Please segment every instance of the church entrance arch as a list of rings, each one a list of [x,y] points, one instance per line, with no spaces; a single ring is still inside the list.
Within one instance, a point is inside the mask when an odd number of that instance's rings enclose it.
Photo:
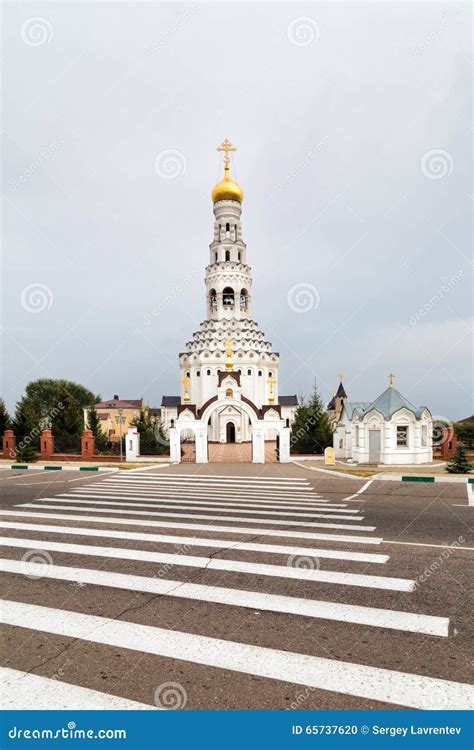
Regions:
[[[226,443],[231,444],[232,444],[236,442],[236,432],[235,425],[233,422],[229,421],[226,426]]]

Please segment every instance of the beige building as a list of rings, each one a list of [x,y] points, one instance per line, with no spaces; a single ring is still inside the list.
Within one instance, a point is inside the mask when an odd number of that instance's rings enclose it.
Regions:
[[[110,442],[120,443],[120,435],[124,436],[131,424],[139,415],[141,409],[149,409],[144,404],[143,398],[137,399],[120,399],[118,395],[114,395],[113,399],[95,404],[96,409],[101,423],[102,430]],[[88,413],[88,409],[84,408],[84,423],[87,427]]]

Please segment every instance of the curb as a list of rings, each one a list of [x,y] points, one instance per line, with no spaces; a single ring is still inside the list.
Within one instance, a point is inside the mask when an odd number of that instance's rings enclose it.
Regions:
[[[11,465],[2,465],[0,468],[6,470],[32,470],[37,471],[41,470],[50,471],[59,471],[63,470],[68,471],[90,471],[97,472],[101,471],[110,472],[115,472],[120,470],[116,468],[100,467],[82,467],[60,466],[41,466],[22,464],[13,464]]]
[[[371,479],[377,481],[391,481],[414,482],[439,483],[449,483],[474,484],[474,477],[457,477],[454,475],[444,476],[420,476],[408,475],[386,474],[381,473],[368,477],[364,477],[343,473],[344,472],[333,471],[307,466],[294,460],[292,463],[304,469],[331,476],[362,481]]]

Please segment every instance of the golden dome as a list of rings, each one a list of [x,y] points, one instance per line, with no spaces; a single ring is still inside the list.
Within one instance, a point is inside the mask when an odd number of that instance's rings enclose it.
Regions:
[[[236,182],[231,179],[229,164],[230,164],[229,151],[236,151],[236,149],[227,139],[216,149],[225,153],[224,160],[224,176],[222,180],[213,187],[212,194],[212,199],[213,203],[224,200],[230,200],[242,203],[243,199],[243,190]]]
[[[224,177],[220,182],[215,185],[212,191],[212,199],[213,203],[224,200],[233,200],[242,203],[243,199],[243,190],[239,185],[230,178],[229,172],[226,168]]]

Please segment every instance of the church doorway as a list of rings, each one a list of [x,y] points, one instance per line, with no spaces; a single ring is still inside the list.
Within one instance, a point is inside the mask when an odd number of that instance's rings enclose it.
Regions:
[[[236,441],[236,435],[235,424],[232,422],[228,422],[226,426],[226,442],[229,443],[235,443]]]

